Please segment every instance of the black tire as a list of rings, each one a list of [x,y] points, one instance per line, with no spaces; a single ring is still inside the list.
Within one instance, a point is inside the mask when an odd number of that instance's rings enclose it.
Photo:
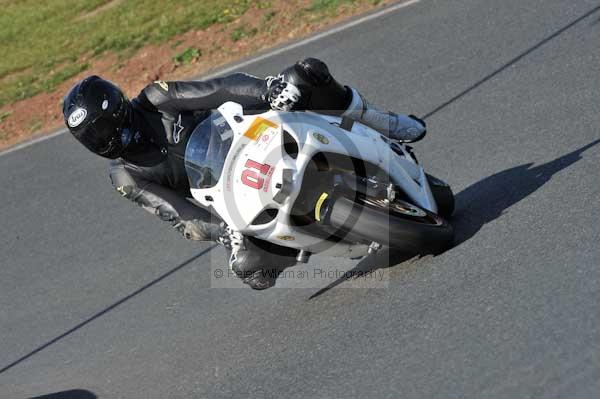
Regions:
[[[453,230],[449,223],[439,216],[433,213],[411,204],[401,201],[396,201],[391,204],[387,204],[379,200],[362,199],[357,202],[344,197],[340,197],[330,202],[327,207],[327,216],[326,223],[342,232],[350,234],[354,237],[360,237],[366,242],[373,241],[393,249],[422,254],[432,253],[436,254],[442,252],[451,246],[454,238]],[[401,208],[402,212],[397,210]]]
[[[450,186],[441,180],[431,175],[427,174],[427,178],[434,198],[436,202],[438,209],[438,214],[444,218],[449,218],[453,214],[455,207],[455,198]]]

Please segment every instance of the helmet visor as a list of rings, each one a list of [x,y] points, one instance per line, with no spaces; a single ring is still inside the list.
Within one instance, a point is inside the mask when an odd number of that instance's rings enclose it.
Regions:
[[[78,131],[73,132],[74,136],[86,147],[93,152],[102,155],[103,152],[107,150],[110,145],[114,146],[115,140],[120,140],[121,136],[122,126],[115,126],[113,122],[103,118],[99,118]]]

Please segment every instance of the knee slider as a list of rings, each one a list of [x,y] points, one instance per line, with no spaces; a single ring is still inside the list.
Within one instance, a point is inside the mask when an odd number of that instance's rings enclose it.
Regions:
[[[296,65],[300,67],[306,76],[308,81],[312,83],[315,86],[323,86],[328,84],[332,81],[332,76],[328,69],[327,65],[322,61],[318,59],[314,58],[307,58],[302,61],[299,61]]]

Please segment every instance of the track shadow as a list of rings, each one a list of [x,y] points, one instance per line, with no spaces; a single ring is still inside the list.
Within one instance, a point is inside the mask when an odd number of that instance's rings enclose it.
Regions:
[[[352,276],[361,275],[361,273],[373,272],[379,269],[386,268],[403,263],[415,257],[415,254],[404,253],[395,251],[381,250],[377,254],[369,255],[364,258],[353,268],[343,276],[317,291],[308,298],[310,300],[314,299],[322,295],[328,291],[336,287],[353,278]]]
[[[54,338],[23,356],[0,369],[0,374],[1,374],[33,356],[50,346],[75,332],[126,302],[175,273],[187,266],[216,247],[216,244],[195,255],[148,283],[110,305],[58,336]]]
[[[567,168],[579,160],[583,152],[600,143],[599,139],[552,161],[533,167],[533,163],[528,163],[499,172],[473,184],[462,191],[455,196],[457,207],[451,221],[455,231],[455,247],[471,238],[486,224],[501,216],[508,208],[522,200],[540,188],[557,173]],[[359,262],[349,275],[357,275],[353,272],[367,272],[400,264],[413,257],[413,255],[384,251],[374,256],[368,256]],[[317,297],[348,280],[348,277],[341,277],[309,297],[309,300]]]
[[[40,396],[32,397],[28,399],[96,399],[97,397],[95,394],[87,390],[77,389],[73,390],[58,392]]]
[[[486,224],[502,215],[505,210],[528,196],[540,188],[557,173],[567,168],[582,158],[581,154],[588,149],[600,143],[600,138],[580,148],[554,160],[537,166],[532,167],[533,163],[528,163],[499,172],[471,185],[456,195],[457,208],[452,218],[452,223],[455,230],[455,246],[459,245],[472,237]]]

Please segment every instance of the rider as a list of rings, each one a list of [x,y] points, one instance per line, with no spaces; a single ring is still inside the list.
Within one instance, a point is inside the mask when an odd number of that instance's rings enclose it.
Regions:
[[[110,177],[113,185],[119,193],[170,224],[187,239],[220,242],[230,251],[229,266],[246,283],[256,290],[273,286],[280,271],[295,263],[295,251],[237,233],[187,200],[191,196],[183,161],[187,141],[194,127],[224,102],[233,101],[242,105],[245,112],[263,112],[269,110],[308,110],[345,116],[369,126],[394,139],[409,142],[417,141],[425,135],[425,123],[417,117],[400,115],[382,111],[370,104],[355,89],[338,83],[330,73],[325,63],[317,59],[308,58],[285,69],[280,75],[263,79],[243,73],[202,81],[158,81],[145,87],[135,99],[128,100],[120,89],[112,83],[97,76],[90,76],[75,85],[64,98],[63,114],[66,125],[75,138],[91,151],[110,160]]]

